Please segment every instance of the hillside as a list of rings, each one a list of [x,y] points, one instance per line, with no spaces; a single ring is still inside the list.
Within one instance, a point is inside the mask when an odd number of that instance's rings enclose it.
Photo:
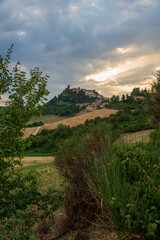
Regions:
[[[97,92],[95,90],[91,90],[76,88],[70,88],[70,86],[66,87],[63,92],[57,97],[55,97],[45,104],[43,111],[43,115],[47,115],[51,114],[61,116],[73,116],[74,114],[79,112],[79,111],[88,107],[91,107],[95,109],[99,106],[100,107],[104,106],[105,98]],[[102,102],[104,104],[101,106]]]
[[[42,126],[39,128],[39,132],[43,129],[55,129],[57,128],[59,124],[61,124],[72,127],[80,124],[84,124],[87,119],[93,119],[97,117],[104,118],[104,117],[108,117],[112,114],[115,114],[117,111],[118,110],[108,109],[105,108],[105,109],[96,110],[92,112],[83,114],[83,115],[76,116],[65,119],[55,122],[51,123],[47,123]],[[37,128],[38,127],[33,127],[31,128],[26,128],[24,136],[24,138],[30,137],[28,136],[32,135],[30,134],[35,135]]]

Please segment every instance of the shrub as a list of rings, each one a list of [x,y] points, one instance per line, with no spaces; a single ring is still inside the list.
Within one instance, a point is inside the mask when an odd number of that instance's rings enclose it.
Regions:
[[[27,124],[26,127],[36,127],[44,125],[44,123],[40,121],[41,122],[34,122],[31,124]]]
[[[89,224],[88,220],[89,221],[93,221],[100,209],[88,186],[86,177],[88,174],[88,164],[91,158],[92,159],[94,155],[98,155],[107,147],[105,142],[112,141],[112,137],[107,134],[109,130],[109,126],[105,123],[101,123],[94,128],[91,128],[89,133],[83,136],[79,136],[76,134],[70,138],[66,140],[64,144],[60,147],[58,155],[56,158],[56,165],[61,173],[67,180],[69,185],[64,204],[69,221],[69,227],[72,228],[82,228]]]

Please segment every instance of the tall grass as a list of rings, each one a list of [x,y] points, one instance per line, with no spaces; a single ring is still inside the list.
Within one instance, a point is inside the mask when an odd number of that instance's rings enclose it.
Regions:
[[[160,219],[158,213],[160,206],[160,194],[159,189],[160,179],[159,164],[160,158],[159,143],[154,144],[150,142],[151,143],[141,143],[132,145],[121,143],[117,143],[107,149],[99,156],[94,158],[90,163],[89,169],[90,171],[89,178],[89,186],[103,204],[105,213],[110,216],[116,227],[120,229],[124,232],[128,232],[131,236],[137,234],[142,240],[144,236],[147,239],[158,239]]]

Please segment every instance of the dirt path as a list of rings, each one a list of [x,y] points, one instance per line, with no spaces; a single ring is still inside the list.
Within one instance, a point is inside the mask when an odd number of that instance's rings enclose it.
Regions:
[[[25,132],[24,137],[25,138],[29,137],[31,134],[35,135],[43,129],[56,129],[60,123],[61,124],[66,125],[71,127],[76,126],[80,124],[84,124],[87,119],[93,119],[97,117],[102,117],[100,118],[108,117],[112,114],[114,114],[118,111],[117,110],[109,109],[103,108],[105,109],[96,110],[92,112],[77,116],[68,118],[63,120],[52,123],[47,123],[42,126],[43,127],[38,127],[26,128]]]

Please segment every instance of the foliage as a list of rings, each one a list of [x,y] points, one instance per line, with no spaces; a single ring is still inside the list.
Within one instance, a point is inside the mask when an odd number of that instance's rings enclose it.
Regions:
[[[154,77],[156,77],[155,81],[151,84],[151,92],[149,93],[147,98],[148,102],[148,107],[152,115],[151,121],[153,124],[154,125],[158,124],[160,121],[160,71],[157,71],[156,76]]]
[[[143,110],[137,109],[138,110],[129,111],[131,110],[125,111],[119,111],[115,114],[110,116],[108,120],[110,124],[111,123],[112,123],[114,127],[114,129],[120,130],[122,132],[120,133],[133,132],[149,129],[151,128],[149,121],[150,114],[144,112]]]
[[[40,221],[45,221],[46,218],[53,218],[53,213],[61,206],[63,198],[64,190],[65,190],[63,180],[64,179],[60,178],[56,170],[53,166],[53,163],[40,163],[40,164],[36,162],[36,165],[30,165],[16,168],[15,172],[20,175],[22,179],[29,174],[33,177],[34,172],[36,179],[35,185],[37,189],[39,194],[37,204],[33,203],[33,199],[35,202],[35,196],[32,200],[28,190],[28,194],[29,200],[26,195],[26,199],[28,203],[26,211],[20,210],[16,210],[11,213],[10,217],[5,218],[1,221],[0,228],[0,239],[38,239],[34,237],[35,231],[34,224]],[[22,205],[23,203],[21,198],[16,199],[21,201]],[[31,175],[31,170],[33,172]],[[54,174],[54,179],[53,177]]]
[[[131,96],[144,96],[145,97],[148,92],[146,88],[141,90],[139,89],[141,88],[137,87],[135,89],[134,87],[131,93]]]
[[[44,125],[45,124],[41,121],[37,122],[34,122],[30,124],[27,124],[26,127],[36,127]]]
[[[66,213],[69,220],[69,228],[76,228],[76,226],[81,229],[89,225],[88,219],[90,222],[97,217],[96,213],[99,213],[100,209],[95,200],[92,194],[89,189],[86,176],[88,175],[88,165],[89,159],[93,157],[95,154],[99,156],[106,146],[105,145],[106,134],[109,130],[111,126],[104,123],[96,124],[96,128],[92,126],[87,134],[80,136],[76,134],[66,140],[63,144],[59,149],[58,155],[56,158],[56,165],[61,173],[66,179],[68,183],[68,188],[66,196],[64,203]],[[112,137],[108,136],[109,141],[113,141]]]
[[[159,141],[154,146],[151,142],[147,144],[145,143],[141,143],[133,145],[128,145],[121,143],[115,143],[112,148],[108,149],[99,156],[94,158],[94,161],[91,161],[90,166],[90,170],[89,185],[99,198],[99,202],[103,200],[104,207],[104,211],[111,216],[116,226],[124,231],[127,231],[130,235],[137,234],[141,236],[142,240],[144,235],[148,239],[158,239],[159,235],[159,231],[160,219],[158,214],[158,210],[160,207],[159,199],[160,195],[159,190],[160,179],[159,162],[160,156],[159,145]]]
[[[114,222],[116,228],[132,236],[138,235],[142,240],[144,236],[148,239],[158,239],[160,218],[157,213],[159,208],[159,162],[160,156],[158,134],[156,130],[156,142],[154,135],[149,143],[141,143],[134,145],[128,145],[118,142],[114,143],[118,128],[122,129],[123,123],[127,124],[136,120],[137,124],[141,121],[144,114],[137,112],[127,112],[121,111],[116,114],[108,118],[102,119],[98,118],[86,121],[84,130],[82,135],[78,134],[78,126],[76,134],[75,132],[64,142],[59,147],[58,155],[56,159],[56,164],[59,169],[61,174],[66,178],[69,183],[68,189],[64,204],[66,211],[68,217],[72,228],[76,228],[77,224],[79,228],[86,226],[86,222],[81,219],[93,220],[98,213],[102,218],[107,217]],[[108,219],[104,221],[108,223]],[[146,116],[148,121],[148,114]]]
[[[27,145],[30,145],[23,138],[23,131],[30,118],[34,115],[39,113],[39,105],[44,103],[45,98],[48,94],[46,87],[48,76],[46,75],[43,76],[42,72],[37,68],[30,70],[30,77],[27,81],[25,72],[21,71],[21,65],[19,61],[10,73],[10,57],[13,46],[9,49],[5,58],[0,55],[0,94],[9,94],[9,99],[7,102],[7,107],[1,110],[0,115],[0,119],[1,123],[0,128],[0,174],[0,215],[1,219],[0,224],[0,233],[1,239],[29,239],[31,232],[30,226],[31,227],[38,217],[38,209],[44,210],[46,214],[48,214],[47,210],[51,200],[56,200],[57,193],[49,192],[44,195],[38,190],[37,177],[32,171],[22,175],[15,167],[21,165],[21,157]],[[16,223],[17,227],[15,232],[13,227]]]

